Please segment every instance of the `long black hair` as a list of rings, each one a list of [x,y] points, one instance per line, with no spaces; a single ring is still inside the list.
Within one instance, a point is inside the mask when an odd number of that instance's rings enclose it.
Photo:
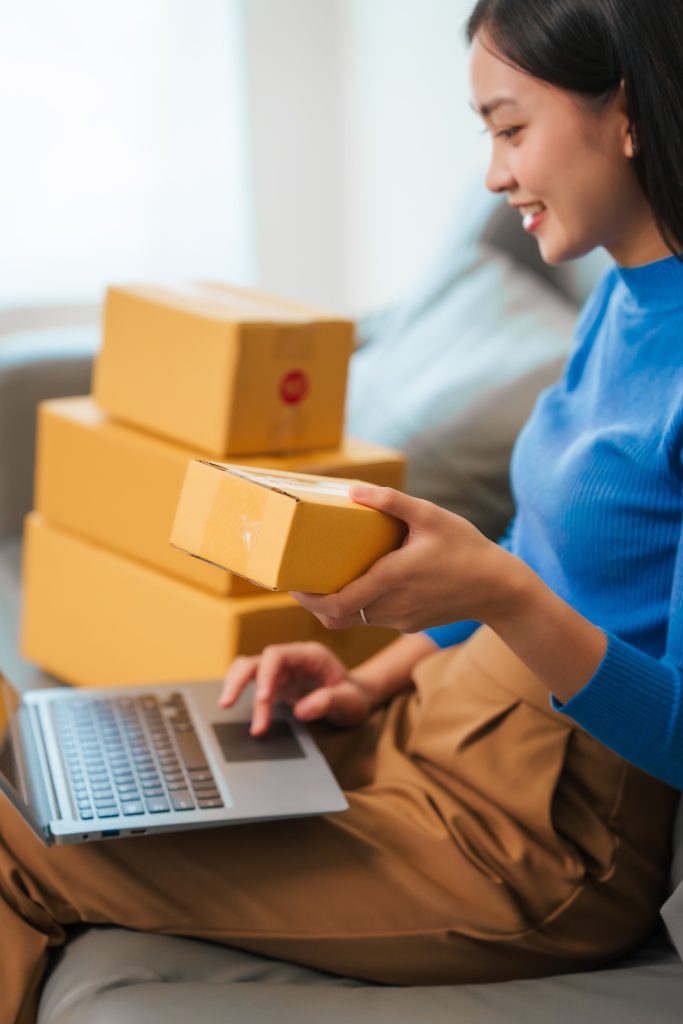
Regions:
[[[683,3],[679,0],[478,0],[468,20],[466,31],[469,42],[483,29],[500,53],[515,66],[552,85],[574,93],[595,105],[611,101],[623,80],[634,148],[633,166],[641,186],[653,210],[659,230],[672,252],[679,254],[683,243]]]

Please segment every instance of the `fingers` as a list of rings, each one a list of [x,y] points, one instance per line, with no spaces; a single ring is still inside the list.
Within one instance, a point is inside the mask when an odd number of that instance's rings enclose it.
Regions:
[[[225,676],[222,691],[218,702],[221,707],[230,707],[235,703],[242,692],[255,676],[259,660],[259,656],[238,656],[230,666]]]
[[[293,709],[295,716],[302,721],[311,721],[327,716],[335,701],[335,687],[317,688],[299,700],[294,704]]]
[[[253,735],[262,735],[268,730],[272,716],[272,707],[278,698],[276,685],[281,679],[284,670],[291,665],[291,654],[283,647],[274,646],[265,648],[260,658],[256,673],[252,712],[252,721],[250,731]]]
[[[260,735],[266,732],[270,724],[274,705],[281,699],[293,704],[309,689],[317,687],[344,676],[346,668],[323,644],[315,642],[307,642],[267,646],[260,656],[238,658],[229,669],[219,703],[225,707],[232,706],[249,683],[254,682],[251,734]]]
[[[381,557],[362,575],[335,594],[325,595],[297,592],[290,593],[300,604],[315,615],[328,628],[339,629],[360,625],[359,609],[363,608],[369,621],[376,625],[383,624],[370,616],[372,605],[388,594],[405,585],[408,575],[406,559],[408,552],[412,553],[417,533],[426,534],[434,520],[435,506],[428,502],[411,497],[391,488],[354,484],[349,491],[352,500],[395,516],[408,524],[409,532],[402,547]]]
[[[402,520],[410,526],[419,526],[430,507],[430,503],[410,496],[392,488],[375,486],[363,484],[353,484],[349,490],[349,495],[354,502],[367,506],[386,513]]]
[[[361,625],[359,610],[363,608],[369,623],[373,625],[379,624],[372,614],[372,605],[386,594],[401,587],[404,576],[402,570],[404,551],[400,549],[384,556],[374,563],[366,573],[343,588],[335,594],[324,595],[296,592],[290,592],[292,596],[304,607],[318,617],[324,626],[334,629],[347,628]]]

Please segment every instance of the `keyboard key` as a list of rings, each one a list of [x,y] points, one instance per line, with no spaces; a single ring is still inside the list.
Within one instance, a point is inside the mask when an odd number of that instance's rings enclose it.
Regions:
[[[193,798],[188,790],[184,790],[171,793],[171,799],[174,809],[178,811],[193,809],[195,806]]]
[[[93,797],[97,800],[103,797],[113,797],[114,793],[109,782],[102,782],[98,785],[93,785],[92,792]]]
[[[205,769],[190,769],[189,771],[190,777],[193,782],[214,781],[212,774],[208,767]]]
[[[207,809],[223,807],[224,803],[220,797],[207,798],[203,797],[198,800],[199,809]]]
[[[181,757],[188,769],[208,768],[205,756],[196,734],[193,730],[192,732],[182,732],[176,734],[176,740],[178,744]]]
[[[198,800],[207,799],[217,798],[221,795],[218,790],[214,788],[200,791],[194,790],[195,796]]]
[[[146,798],[147,809],[149,813],[158,813],[170,811],[169,802],[163,797]]]
[[[144,807],[141,801],[123,801],[121,805],[122,813],[127,816],[142,814],[144,813]]]
[[[103,805],[96,804],[97,816],[103,818],[107,818],[117,816],[120,814],[117,806],[113,804]]]
[[[90,820],[94,818],[94,814],[91,808],[84,808],[79,810],[79,817],[84,820]]]

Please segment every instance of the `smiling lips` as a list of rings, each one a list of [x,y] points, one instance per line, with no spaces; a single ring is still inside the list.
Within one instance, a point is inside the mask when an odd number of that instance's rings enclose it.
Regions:
[[[525,231],[532,232],[536,230],[540,223],[547,209],[543,203],[538,202],[532,204],[522,205],[518,208],[523,218],[523,226]]]

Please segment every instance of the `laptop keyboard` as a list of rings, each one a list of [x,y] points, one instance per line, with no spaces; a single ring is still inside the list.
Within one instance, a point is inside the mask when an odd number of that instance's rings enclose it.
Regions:
[[[180,692],[160,697],[153,695],[114,698],[58,699],[51,703],[51,709],[73,799],[79,817],[84,820],[130,817],[174,811],[206,810],[222,807],[223,802]]]

